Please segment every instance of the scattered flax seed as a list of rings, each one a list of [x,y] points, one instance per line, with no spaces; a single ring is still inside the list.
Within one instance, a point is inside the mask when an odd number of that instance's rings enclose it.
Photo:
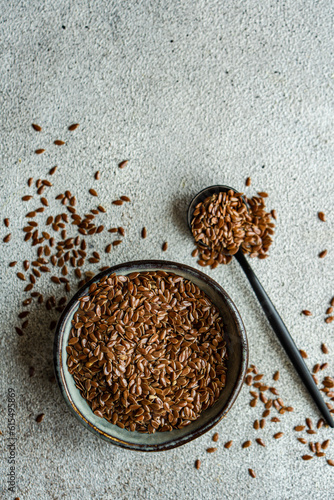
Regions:
[[[144,240],[147,236],[147,231],[146,227],[143,227],[141,232],[141,236]]]
[[[308,461],[306,460],[311,460],[313,457],[309,455],[303,455],[302,458],[303,460]]]
[[[54,143],[55,145],[60,146],[64,145],[65,143],[64,141],[60,140],[55,140]]]
[[[247,177],[245,183],[245,184],[248,188],[251,184],[251,177]]]
[[[129,202],[131,201],[129,197],[127,196],[121,196],[120,198],[122,201]]]
[[[275,423],[280,422],[280,419],[277,417],[273,417],[272,416],[271,421]]]
[[[7,218],[5,218],[4,221],[5,226],[8,228],[9,226],[9,219]]]
[[[334,320],[334,316],[329,316],[325,319],[325,323],[329,324]]]
[[[215,447],[210,447],[205,450],[209,453],[213,453],[217,451],[217,448]]]
[[[329,353],[328,346],[327,348],[326,344],[322,343],[321,345],[321,349],[324,354],[328,354]]]
[[[113,246],[117,246],[121,244],[122,242],[122,240],[115,240],[112,244]]]
[[[120,162],[118,166],[121,170],[123,168],[128,164],[128,160],[123,160],[125,161]]]
[[[254,471],[252,470],[254,469],[248,468],[249,475],[253,478],[256,478],[256,475]]]
[[[11,240],[11,233],[10,233],[4,237],[3,240],[6,244],[7,243]]]
[[[233,443],[232,439],[231,441],[226,442],[224,445],[225,448],[227,449],[231,448],[231,447]]]
[[[100,171],[97,171],[94,176],[95,180],[99,180],[100,178]]]
[[[38,423],[41,423],[44,418],[45,414],[43,413],[39,414],[36,418],[36,422]]]
[[[328,363],[323,363],[322,365],[321,363],[320,370],[323,370],[327,368],[328,367]]]
[[[105,253],[110,253],[110,252],[112,248],[112,244],[108,244],[105,249]]]
[[[9,267],[14,267],[17,263],[17,261],[13,261],[9,263]]]
[[[334,310],[333,306],[331,306],[327,308],[326,313],[327,314],[331,314]]]
[[[302,314],[306,316],[311,316],[312,314],[312,312],[308,310],[302,310]]]
[[[330,305],[334,307],[334,297],[333,297],[330,302]]]
[[[321,251],[318,255],[319,258],[324,258],[327,254],[328,253],[326,248],[325,250]]]
[[[307,359],[308,357],[307,353],[303,350],[299,350],[300,354],[301,354],[302,358]]]
[[[57,166],[55,166],[51,168],[49,172],[49,175],[53,175],[56,171],[57,170]]]
[[[271,209],[271,214],[272,218],[276,220],[277,218],[277,212],[274,208],[272,211]]]
[[[269,389],[271,393],[275,395],[279,395],[278,390],[276,388],[272,387],[269,388]]]
[[[217,431],[216,434],[215,432],[212,438],[212,441],[217,442],[219,438],[219,435]]]
[[[261,438],[256,438],[256,442],[261,446],[264,447],[266,446],[264,442]]]
[[[28,186],[31,187],[33,183],[33,178],[29,178],[27,182]]]
[[[36,151],[35,149],[35,154],[39,155],[45,152],[45,149],[37,149]]]
[[[19,272],[18,271],[17,276],[20,280],[25,281],[26,279],[24,275],[22,274],[24,273]]]
[[[26,195],[22,197],[22,201],[28,201],[34,197],[30,195]]]
[[[276,371],[273,376],[273,380],[278,381],[280,376],[280,375],[279,371]]]
[[[201,462],[198,458],[195,462],[195,467],[198,471],[199,468],[200,470]]]
[[[332,459],[328,459],[327,461],[328,465],[333,466],[334,466],[334,460]]]
[[[167,251],[168,247],[168,242],[164,242],[162,246],[162,251]]]
[[[68,128],[69,131],[73,131],[79,127],[79,124],[77,123],[70,125]]]
[[[304,438],[297,438],[297,440],[303,444],[307,444],[307,440]]]
[[[97,192],[93,189],[89,189],[89,193],[93,196],[97,197],[98,196]]]
[[[321,447],[323,450],[327,449],[330,443],[330,439],[325,440],[322,444]]]
[[[256,430],[258,430],[260,426],[259,421],[257,420],[255,420],[253,424],[253,428]]]
[[[33,129],[38,132],[41,132],[42,130],[42,128],[37,124],[32,124]]]
[[[258,195],[263,198],[264,198],[268,197],[268,193],[264,192],[258,192]]]
[[[273,435],[275,436],[272,436],[276,439],[277,439],[281,438],[284,434],[283,432],[279,432]]]
[[[308,429],[313,429],[313,424],[311,419],[310,418],[306,418],[305,423],[306,421],[306,425],[310,428]]]
[[[242,445],[242,448],[247,448],[251,446],[252,442],[249,440],[245,441]]]
[[[119,206],[123,205],[123,201],[121,200],[115,200],[111,203],[118,206]]]
[[[318,217],[321,221],[326,222],[326,220],[324,212],[318,212]]]

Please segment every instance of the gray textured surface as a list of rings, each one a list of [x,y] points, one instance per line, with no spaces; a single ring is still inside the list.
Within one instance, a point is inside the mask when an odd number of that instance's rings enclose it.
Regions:
[[[49,199],[65,186],[78,196],[80,206],[90,208],[93,203],[86,190],[93,184],[93,173],[100,168],[103,177],[98,186],[101,201],[108,209],[108,219],[127,228],[126,240],[103,262],[114,263],[140,258],[166,258],[197,266],[190,253],[193,247],[185,226],[184,214],[188,201],[199,189],[214,183],[229,183],[242,191],[246,175],[252,175],[254,189],[270,192],[269,205],[279,212],[277,235],[269,259],[252,264],[295,338],[309,352],[308,366],[328,357],[333,374],[333,357],[321,354],[320,343],[324,340],[334,352],[333,327],[324,324],[324,311],[333,291],[333,76],[333,2],[233,2],[190,2],[111,2],[107,1],[11,2],[2,0],[0,28],[1,72],[1,217],[11,217],[12,243],[1,246],[2,321],[1,350],[1,467],[3,498],[37,499],[243,499],[334,498],[333,471],[321,458],[305,463],[300,458],[304,451],[291,428],[308,416],[317,419],[317,412],[279,346],[237,264],[208,271],[232,296],[244,319],[249,336],[251,359],[266,375],[267,381],[278,367],[282,375],[279,385],[283,399],[295,406],[295,412],[285,416],[275,429],[286,432],[280,441],[273,440],[274,424],[268,424],[261,433],[268,447],[253,446],[245,451],[239,445],[247,438],[256,438],[251,422],[260,415],[260,410],[250,408],[248,391],[244,389],[231,413],[217,428],[220,434],[219,450],[214,456],[204,453],[210,442],[210,434],[172,452],[146,455],[120,450],[100,441],[80,427],[68,411],[57,387],[51,383],[52,336],[45,327],[51,321],[44,308],[35,308],[26,337],[20,339],[13,330],[24,292],[8,262],[35,255],[29,245],[21,246],[24,209],[20,197],[27,192],[26,178],[44,176],[52,165],[59,165]],[[17,494],[6,493],[6,396],[8,387],[15,388],[17,400]],[[123,193],[131,196],[134,202],[121,208],[111,208],[111,200]],[[37,288],[47,294],[53,290],[46,277]],[[93,240],[98,250],[105,248],[107,234]],[[315,216],[319,209],[326,211],[328,222],[322,225]],[[43,125],[43,136],[31,130],[32,121]],[[71,123],[80,122],[80,128],[71,135],[65,128]],[[116,162],[129,157],[129,166],[120,172]],[[42,411],[46,414],[43,424],[36,425],[35,416]],[[68,142],[60,149],[51,144],[58,137]],[[314,317],[300,317],[302,308],[311,308]],[[47,152],[39,158],[32,152],[38,147],[46,147]],[[149,237],[141,241],[139,231],[146,224]],[[236,441],[230,451],[222,447],[227,438]],[[329,253],[323,261],[317,258],[318,252],[328,247]],[[199,457],[204,462],[200,471],[194,469],[194,460]],[[170,248],[164,255],[159,248],[166,238]],[[247,467],[255,468],[257,480],[248,477]],[[28,380],[28,366],[36,367],[36,375]],[[334,459],[334,443],[330,444],[328,456]],[[332,431],[323,431],[318,438],[331,437]],[[2,224],[1,239],[7,233]]]

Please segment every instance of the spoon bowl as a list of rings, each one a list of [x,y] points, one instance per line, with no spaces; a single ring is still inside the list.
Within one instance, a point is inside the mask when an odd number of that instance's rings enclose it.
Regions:
[[[215,185],[206,188],[201,191],[197,194],[194,197],[191,201],[188,207],[187,216],[187,223],[189,228],[192,234],[192,225],[193,216],[195,209],[198,204],[202,202],[208,197],[214,194],[218,194],[217,195],[221,192],[226,192],[230,190],[236,191],[233,188],[225,185]],[[201,243],[202,247],[206,247],[206,245]]]

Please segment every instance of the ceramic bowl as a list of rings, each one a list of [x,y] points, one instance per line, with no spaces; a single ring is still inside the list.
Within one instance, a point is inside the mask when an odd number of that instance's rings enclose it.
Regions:
[[[183,264],[165,261],[153,260],[143,260],[121,264],[110,268],[95,276],[74,295],[67,305],[57,325],[54,344],[54,363],[57,380],[64,398],[71,411],[85,427],[101,438],[111,443],[127,449],[145,451],[164,451],[182,445],[200,436],[209,430],[225,417],[235,401],[242,386],[247,369],[248,359],[248,345],[245,329],[238,310],[229,296],[220,285],[204,273]],[[194,283],[205,292],[220,311],[224,322],[224,330],[228,353],[226,385],[219,398],[214,405],[203,412],[198,419],[182,429],[168,432],[158,432],[151,434],[132,432],[122,429],[95,415],[75,385],[74,380],[68,371],[66,362],[67,356],[66,349],[71,327],[71,321],[79,305],[78,299],[88,293],[89,286],[106,275],[113,273],[126,275],[132,272],[157,270],[171,272],[180,275]]]

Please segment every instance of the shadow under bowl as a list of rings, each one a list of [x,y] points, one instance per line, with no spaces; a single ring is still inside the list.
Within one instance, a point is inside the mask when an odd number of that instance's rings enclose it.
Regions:
[[[243,383],[248,364],[248,344],[245,329],[240,315],[232,300],[222,287],[207,275],[189,266],[173,262],[158,260],[140,260],[126,263],[111,267],[95,276],[78,291],[68,303],[59,320],[56,330],[54,342],[54,362],[56,377],[63,396],[71,411],[86,428],[103,439],[115,445],[132,450],[147,451],[163,451],[180,446],[200,436],[209,430],[225,417],[237,398]],[[135,272],[158,271],[158,270],[177,274],[192,282],[205,292],[219,310],[223,319],[228,358],[227,362],[226,385],[217,401],[200,415],[198,419],[182,429],[178,429],[168,432],[158,432],[150,434],[129,431],[96,416],[75,385],[74,380],[67,367],[67,355],[66,350],[71,328],[71,321],[79,306],[79,298],[87,294],[91,284],[112,273],[119,275],[125,275]]]

